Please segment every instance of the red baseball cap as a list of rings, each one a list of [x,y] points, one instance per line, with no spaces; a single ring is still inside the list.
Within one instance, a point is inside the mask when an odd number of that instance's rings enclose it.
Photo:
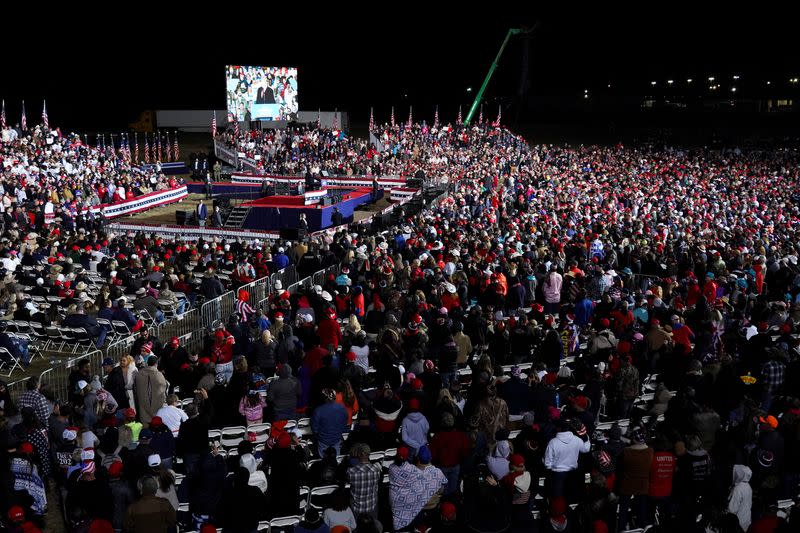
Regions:
[[[454,504],[450,502],[443,502],[440,507],[440,511],[443,518],[447,520],[455,520],[456,516],[456,508]]]
[[[19,523],[25,521],[25,514],[24,510],[21,506],[15,505],[10,508],[7,514],[9,521],[13,523]]]

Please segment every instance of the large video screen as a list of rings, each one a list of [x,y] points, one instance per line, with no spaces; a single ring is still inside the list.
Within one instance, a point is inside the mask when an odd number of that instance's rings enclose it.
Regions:
[[[230,65],[226,67],[226,78],[228,122],[259,120],[289,120],[296,119],[298,110],[297,68],[241,66]]]

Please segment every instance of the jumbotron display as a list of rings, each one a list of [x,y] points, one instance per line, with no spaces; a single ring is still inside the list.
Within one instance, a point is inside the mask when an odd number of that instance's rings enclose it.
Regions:
[[[226,78],[228,122],[259,120],[284,120],[295,118],[298,110],[297,68],[281,67],[239,66],[231,65],[226,67]]]

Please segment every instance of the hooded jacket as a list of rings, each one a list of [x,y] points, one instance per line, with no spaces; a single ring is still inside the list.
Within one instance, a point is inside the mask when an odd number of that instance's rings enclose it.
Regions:
[[[497,442],[494,452],[487,457],[487,465],[494,476],[499,480],[505,477],[509,472],[509,465],[508,458],[511,452],[510,446],[508,440],[503,440]]]
[[[733,466],[733,487],[729,496],[728,507],[729,512],[736,515],[743,530],[747,531],[751,522],[752,490],[749,484],[752,474],[751,469],[745,465],[737,464]]]
[[[556,472],[568,472],[576,469],[578,465],[578,458],[580,453],[588,453],[591,448],[591,443],[588,439],[585,441],[569,431],[558,432],[548,444],[545,452],[544,461],[545,467],[549,470]]]
[[[429,423],[423,414],[419,412],[411,412],[405,418],[402,423],[402,441],[416,452],[421,446],[426,445],[428,441]]]

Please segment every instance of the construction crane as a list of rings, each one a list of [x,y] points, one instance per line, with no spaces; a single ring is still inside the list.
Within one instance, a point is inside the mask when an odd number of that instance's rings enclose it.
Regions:
[[[532,33],[538,26],[538,24],[529,30],[514,28],[509,29],[501,46],[492,64],[491,65],[480,89],[477,93],[475,98],[464,121],[464,125],[469,125],[480,103],[484,93],[489,83],[494,72],[498,65],[506,46],[510,40],[512,36],[518,35],[523,33],[528,34]]]

